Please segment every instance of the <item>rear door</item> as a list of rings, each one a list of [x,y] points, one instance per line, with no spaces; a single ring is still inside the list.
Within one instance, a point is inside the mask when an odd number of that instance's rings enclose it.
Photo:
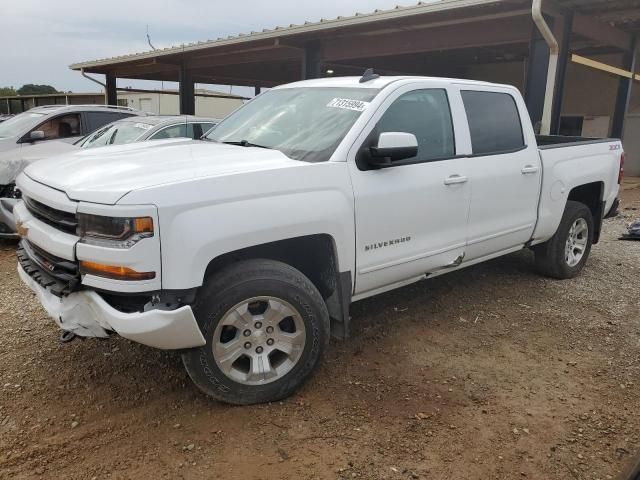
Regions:
[[[461,94],[468,121],[472,152],[467,161],[467,169],[472,186],[472,193],[469,214],[468,238],[465,262],[522,245],[531,239],[536,222],[542,174],[541,161],[532,131],[524,129],[520,112],[527,112],[521,97],[510,90],[496,91],[480,87],[466,90],[462,87]]]
[[[465,249],[467,216],[471,193],[466,166],[467,159],[456,157],[456,123],[465,119],[460,100],[451,103],[452,96],[448,85],[430,82],[421,87],[417,84],[403,86],[390,95],[375,114],[350,153],[349,163],[355,198],[356,248],[356,294],[365,294],[457,264],[463,258]],[[361,150],[377,144],[377,138],[381,132],[405,132],[415,134],[419,148],[417,157],[394,163],[390,168],[371,169],[360,161],[358,154]]]

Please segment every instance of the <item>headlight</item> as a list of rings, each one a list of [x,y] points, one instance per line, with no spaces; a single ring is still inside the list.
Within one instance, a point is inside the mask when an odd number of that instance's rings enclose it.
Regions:
[[[153,237],[154,233],[153,219],[150,217],[110,217],[79,213],[77,216],[78,221],[77,234],[80,238],[80,242],[88,244],[96,245],[114,248],[129,248],[142,239],[146,238]]]

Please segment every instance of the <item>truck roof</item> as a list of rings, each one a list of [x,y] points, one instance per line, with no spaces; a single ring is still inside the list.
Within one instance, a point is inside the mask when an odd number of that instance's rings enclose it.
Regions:
[[[411,76],[383,76],[361,83],[360,82],[362,77],[354,76],[344,76],[342,77],[332,77],[300,81],[276,87],[274,88],[315,87],[339,87],[372,88],[381,89],[391,84],[399,81],[412,80],[430,81],[439,82],[446,81],[457,84],[483,86],[506,87],[514,88],[512,86],[473,80],[445,78],[441,77]]]

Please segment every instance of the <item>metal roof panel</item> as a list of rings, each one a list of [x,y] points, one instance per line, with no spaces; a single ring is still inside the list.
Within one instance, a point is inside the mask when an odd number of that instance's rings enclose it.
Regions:
[[[339,16],[333,19],[321,19],[315,22],[306,21],[301,25],[291,24],[287,27],[277,26],[272,29],[264,29],[260,32],[253,31],[248,34],[239,34],[213,40],[201,41],[132,54],[129,54],[91,61],[81,62],[70,65],[70,69],[77,70],[105,66],[117,63],[121,63],[201,50],[209,48],[226,46],[235,44],[314,32],[401,18],[482,5],[498,5],[503,3],[507,0],[442,0],[431,2],[422,2],[409,6],[397,6],[393,9],[379,10],[364,14],[358,12],[351,16]]]

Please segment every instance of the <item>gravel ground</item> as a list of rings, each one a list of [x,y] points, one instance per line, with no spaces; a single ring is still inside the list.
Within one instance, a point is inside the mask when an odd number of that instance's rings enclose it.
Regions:
[[[77,341],[61,346],[56,328],[16,276],[15,244],[0,244],[0,478],[130,479],[145,478],[412,479],[466,478],[481,479],[615,479],[640,450],[640,324],[640,242],[617,241],[627,222],[640,216],[640,183],[628,183],[624,192],[622,217],[606,221],[602,242],[594,248],[588,266],[579,278],[565,282],[546,279],[533,274],[531,253],[523,252],[353,304],[354,335],[347,342],[333,342],[319,371],[297,395],[281,403],[250,407],[231,407],[206,399],[190,382],[176,354],[157,351],[119,338]]]

